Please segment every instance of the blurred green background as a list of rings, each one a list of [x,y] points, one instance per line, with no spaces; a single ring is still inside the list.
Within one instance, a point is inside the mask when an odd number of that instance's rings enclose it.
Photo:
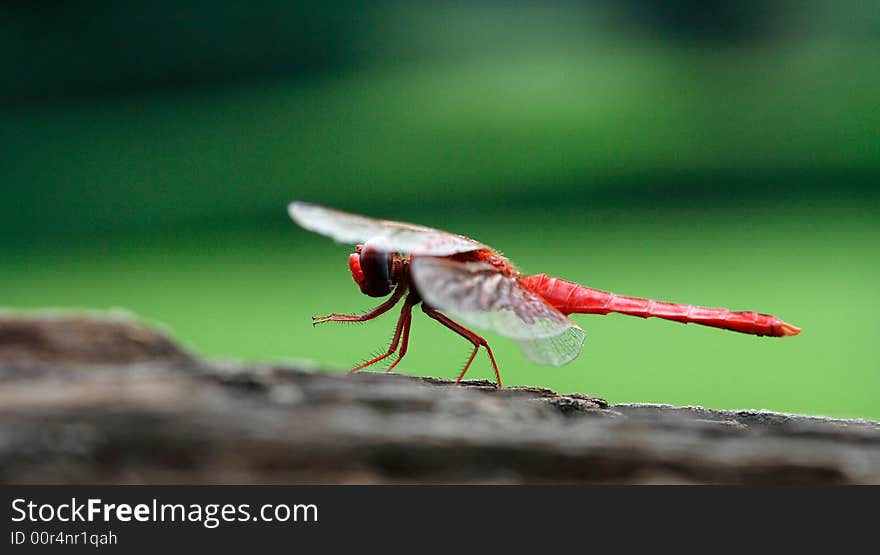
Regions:
[[[379,217],[411,221],[466,234],[501,250],[528,273],[546,273],[625,295],[772,313],[805,329],[798,338],[770,339],[624,316],[574,316],[589,333],[582,356],[562,369],[528,364],[513,342],[489,333],[506,385],[534,385],[604,396],[611,402],[658,402],[880,418],[878,353],[880,194],[880,12],[875,2],[744,1],[480,2],[291,3],[183,2],[0,2],[0,180],[4,193],[0,208],[0,305],[12,310],[121,308],[166,326],[189,347],[205,355],[257,360],[310,359],[339,372],[388,344],[396,316],[357,326],[310,326],[310,315],[364,310],[377,303],[361,295],[347,272],[348,248],[304,232],[287,219],[285,204],[298,198]],[[470,351],[465,342],[418,312],[403,372],[453,378]],[[489,361],[481,354],[468,377],[491,378]]]

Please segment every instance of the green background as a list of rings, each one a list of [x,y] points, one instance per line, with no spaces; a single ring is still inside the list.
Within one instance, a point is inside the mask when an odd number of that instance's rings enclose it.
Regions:
[[[602,3],[500,3],[266,4],[258,10],[231,3],[86,3],[76,9],[45,3],[7,5],[1,13],[3,68],[0,179],[4,194],[0,215],[0,305],[15,310],[121,308],[165,326],[191,349],[206,355],[253,360],[308,360],[329,371],[342,371],[388,344],[395,313],[368,324],[311,326],[309,316],[369,309],[377,302],[360,294],[347,271],[348,248],[307,233],[286,219],[286,203],[303,199],[379,217],[411,221],[464,234],[501,250],[526,273],[546,273],[621,294],[771,313],[805,329],[797,338],[760,338],[694,326],[620,316],[574,316],[589,334],[581,357],[561,369],[531,365],[511,341],[488,333],[506,385],[535,385],[602,396],[613,402],[658,402],[880,418],[878,352],[880,195],[880,15],[866,3],[743,2],[729,14],[716,2],[670,2],[665,8],[633,0],[610,9]],[[454,378],[469,353],[468,343],[417,312],[409,352],[398,371]],[[468,377],[491,378],[491,366],[481,354]]]

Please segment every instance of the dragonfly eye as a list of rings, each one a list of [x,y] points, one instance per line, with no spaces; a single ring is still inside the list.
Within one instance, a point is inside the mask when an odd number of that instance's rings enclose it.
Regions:
[[[384,240],[378,238],[367,242],[356,252],[351,254],[349,258],[349,265],[353,278],[364,294],[374,297],[381,297],[386,296],[391,292],[392,284],[390,278],[390,269],[391,255],[385,247]]]

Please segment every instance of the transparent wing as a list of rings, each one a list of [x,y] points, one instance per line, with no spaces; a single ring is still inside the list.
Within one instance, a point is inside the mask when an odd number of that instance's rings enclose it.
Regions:
[[[419,256],[412,259],[411,274],[415,285],[425,302],[472,326],[493,330],[517,341],[527,357],[535,363],[559,366],[571,361],[581,352],[586,333],[571,320],[538,296],[521,285],[515,276],[506,275],[490,264],[479,262],[462,262],[449,259]]]
[[[435,256],[443,256],[488,248],[484,245],[466,237],[419,225],[371,218],[364,216],[348,213],[304,202],[293,202],[287,208],[292,219],[305,229],[327,236],[341,243],[354,244],[363,243],[370,239],[381,236],[387,238],[391,248],[402,253],[414,253]]]

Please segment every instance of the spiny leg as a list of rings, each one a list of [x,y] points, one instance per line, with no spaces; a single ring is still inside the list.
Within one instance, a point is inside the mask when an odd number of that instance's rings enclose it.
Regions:
[[[426,314],[469,341],[474,345],[474,349],[464,367],[454,384],[459,384],[476,355],[480,346],[485,347],[491,361],[499,388],[503,387],[502,386],[499,370],[491,349],[485,339],[474,332],[452,320],[443,314],[432,308],[423,304],[422,309]]]
[[[312,317],[312,322],[313,326],[321,323],[330,322],[364,322],[375,318],[383,314],[395,306],[406,291],[405,287],[398,286],[394,291],[391,297],[379,306],[360,315],[331,314],[326,316],[316,317]]]
[[[390,372],[401,360],[405,355],[407,351],[409,335],[411,323],[411,309],[418,301],[413,293],[410,293],[405,302],[404,308],[407,312],[406,316],[406,320],[404,324],[402,339],[399,353],[396,359],[390,364],[386,370],[386,372]]]
[[[376,363],[386,358],[395,352],[400,341],[402,332],[408,338],[409,325],[411,318],[411,310],[413,305],[410,301],[410,297],[408,297],[401,310],[392,341],[387,351],[351,369],[348,373],[352,374],[366,367]],[[401,354],[397,360],[404,356]]]

